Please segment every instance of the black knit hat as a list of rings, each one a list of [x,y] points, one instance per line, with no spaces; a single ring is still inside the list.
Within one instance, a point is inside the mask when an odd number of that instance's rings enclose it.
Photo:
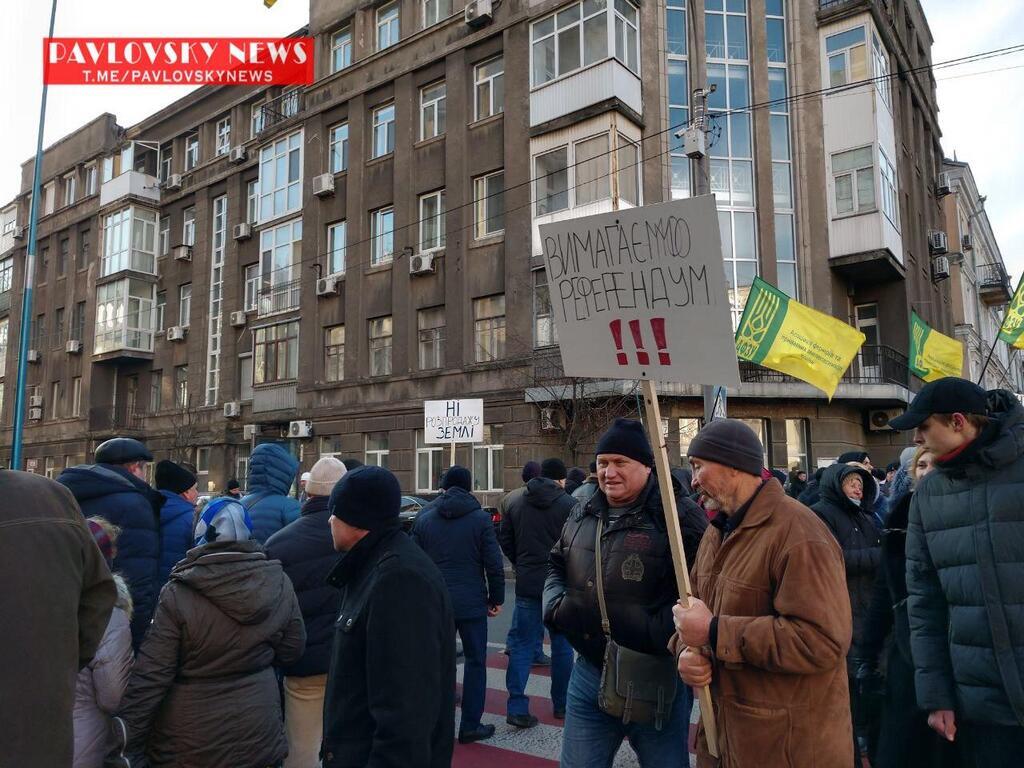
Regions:
[[[196,476],[183,467],[169,460],[162,460],[156,464],[154,476],[156,490],[166,490],[176,494],[182,494],[197,484]]]
[[[595,455],[616,454],[628,457],[650,467],[654,465],[654,456],[643,425],[638,421],[630,419],[618,418],[608,430],[602,435],[597,444]]]
[[[526,462],[523,466],[521,476],[524,483],[528,483],[530,480],[540,476],[541,471],[541,467],[539,463],[531,460]]]
[[[763,446],[751,428],[742,422],[734,419],[715,419],[704,427],[691,442],[687,452],[689,457],[703,459],[731,467],[746,473],[760,477],[763,469]]]
[[[333,516],[354,527],[371,531],[384,527],[398,519],[401,502],[401,489],[394,475],[386,469],[376,466],[361,466],[345,474],[334,487],[330,495],[329,510]]]
[[[555,480],[562,480],[567,479],[567,470],[565,464],[561,459],[555,458],[549,458],[542,461],[540,477]]]
[[[836,463],[847,464],[851,462],[864,463],[869,457],[869,455],[866,451],[858,450],[846,452],[839,456]]]
[[[472,479],[469,470],[459,465],[453,465],[444,473],[441,484],[441,489],[446,490],[457,487],[468,492],[472,492]]]

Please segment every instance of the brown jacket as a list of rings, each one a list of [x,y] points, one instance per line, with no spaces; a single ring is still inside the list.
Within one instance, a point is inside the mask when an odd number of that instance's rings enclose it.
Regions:
[[[708,754],[702,724],[698,729],[698,767],[753,768],[769,764],[774,768],[835,768],[853,763],[853,742],[845,657],[851,641],[851,613],[842,554],[831,532],[809,509],[786,495],[776,480],[769,480],[755,497],[738,528],[722,541],[722,530],[713,526],[706,530],[694,568],[693,590],[718,619],[712,692],[719,736],[720,763]]]

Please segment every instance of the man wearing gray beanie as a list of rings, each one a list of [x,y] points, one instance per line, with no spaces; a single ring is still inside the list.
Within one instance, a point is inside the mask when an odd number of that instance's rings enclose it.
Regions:
[[[763,766],[779,743],[787,743],[789,763],[806,768],[826,768],[851,764],[854,751],[845,657],[851,641],[851,612],[842,554],[830,531],[809,509],[786,495],[776,478],[762,479],[763,446],[746,423],[718,418],[703,428],[687,450],[693,472],[693,489],[717,515],[702,540],[692,571],[693,598],[688,608],[683,600],[673,609],[676,631],[671,644],[682,680],[696,688],[710,685],[723,759],[734,768]],[[708,752],[703,722],[697,730],[698,767],[718,764]]]

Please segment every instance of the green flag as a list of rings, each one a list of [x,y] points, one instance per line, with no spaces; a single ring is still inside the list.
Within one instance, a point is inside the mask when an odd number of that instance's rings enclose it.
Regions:
[[[998,335],[999,339],[1017,348],[1024,348],[1024,310],[1024,276],[1022,276],[1011,302],[1007,310]]]
[[[958,377],[962,375],[964,346],[962,342],[935,331],[912,310],[910,325],[910,346],[909,367],[911,372],[927,382],[947,377]]]

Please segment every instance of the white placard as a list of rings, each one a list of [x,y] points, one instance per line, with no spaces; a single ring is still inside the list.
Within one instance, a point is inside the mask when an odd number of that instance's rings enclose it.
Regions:
[[[648,379],[696,384],[739,386],[739,373],[720,240],[718,216],[712,195],[550,223],[540,227],[552,307],[565,373],[569,376],[604,378]]]
[[[477,443],[483,442],[483,399],[458,399],[456,400],[424,401],[424,439],[426,444]]]

